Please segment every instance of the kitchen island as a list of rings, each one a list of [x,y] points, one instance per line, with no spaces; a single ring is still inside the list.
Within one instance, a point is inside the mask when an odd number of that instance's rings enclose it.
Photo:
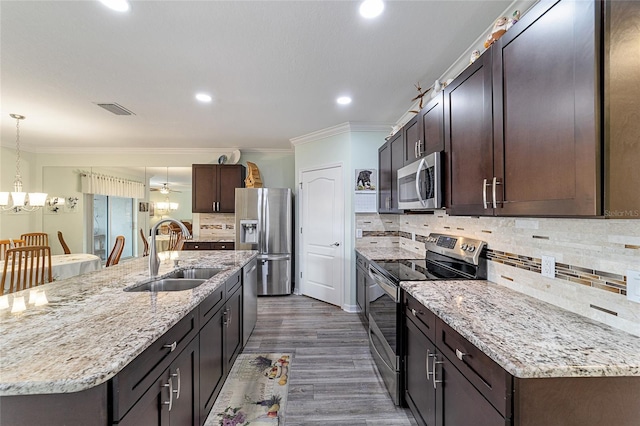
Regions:
[[[48,303],[38,306],[27,303],[26,310],[15,314],[8,309],[0,310],[0,325],[3,336],[0,345],[0,422],[4,424],[13,402],[20,401],[16,406],[24,407],[30,396],[37,396],[39,403],[46,401],[46,395],[74,395],[95,394],[90,400],[109,398],[104,407],[111,405],[110,394],[114,377],[166,334],[191,316],[195,333],[206,313],[198,314],[197,309],[214,295],[219,299],[230,279],[240,281],[241,269],[256,257],[256,251],[192,251],[176,253],[180,268],[221,268],[219,273],[194,289],[168,292],[129,292],[124,290],[149,278],[148,258],[135,259],[100,271],[36,287],[38,291],[43,292]],[[175,269],[173,260],[161,263],[158,276],[167,275]],[[20,297],[29,298],[29,290],[9,295],[10,302]],[[107,409],[105,421],[97,421],[92,424],[109,424],[115,420]],[[238,287],[234,286],[233,291],[238,295]],[[175,345],[165,352],[173,352]]]

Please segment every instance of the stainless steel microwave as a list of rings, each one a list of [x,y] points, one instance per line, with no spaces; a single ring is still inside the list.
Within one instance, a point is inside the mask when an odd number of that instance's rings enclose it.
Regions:
[[[441,169],[441,152],[434,152],[398,170],[397,178],[398,194],[398,208],[406,210],[422,210],[437,209],[442,207],[442,193],[441,184],[442,180]]]

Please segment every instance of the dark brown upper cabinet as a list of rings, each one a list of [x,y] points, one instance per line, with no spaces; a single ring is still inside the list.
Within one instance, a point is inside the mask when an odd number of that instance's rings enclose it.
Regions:
[[[445,180],[446,192],[445,203],[450,215],[472,215],[489,214],[485,208],[486,189],[485,185],[493,175],[492,95],[491,84],[491,57],[489,50],[463,71],[444,91],[445,131]]]
[[[404,165],[409,164],[431,153],[444,150],[444,131],[443,108],[443,95],[441,91],[434,98],[430,99],[420,112],[403,127],[405,143],[404,152]]]
[[[601,214],[600,118],[599,73],[600,2],[546,1],[536,5],[523,18],[445,89],[445,129],[447,172],[447,207],[452,215],[562,216],[592,216]]]
[[[378,213],[400,213],[403,211],[398,209],[397,190],[397,172],[404,164],[404,143],[403,132],[401,129],[387,141],[384,145],[379,148],[378,155],[379,171],[378,194]]]
[[[600,153],[601,149],[600,128],[599,63],[601,10],[599,2],[570,1],[540,3],[528,13],[493,46],[494,172],[499,184],[496,196],[499,203],[496,213],[503,215],[537,215],[570,216],[601,214]]]
[[[192,164],[192,213],[233,213],[235,210],[235,189],[244,187],[244,182],[246,171],[244,165],[224,165],[202,164]]]

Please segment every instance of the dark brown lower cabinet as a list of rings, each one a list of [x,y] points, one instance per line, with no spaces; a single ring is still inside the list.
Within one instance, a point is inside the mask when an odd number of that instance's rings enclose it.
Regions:
[[[191,425],[198,426],[200,417],[196,408],[199,397],[199,389],[197,385],[197,379],[199,375],[199,338],[195,337],[190,343],[168,368],[160,376],[136,403],[123,419],[116,424],[123,426],[158,426],[170,425],[187,426]]]
[[[404,293],[405,311],[405,399],[418,424],[430,426],[597,426],[605,425],[637,426],[640,418],[640,405],[637,398],[640,393],[640,377],[585,377],[519,378],[512,375],[409,295]]]
[[[418,423],[422,425],[431,426],[436,426],[436,390],[433,385],[430,372],[433,360],[428,356],[436,353],[435,346],[417,327],[412,320],[407,320],[406,325],[406,331],[407,335],[406,344],[406,362],[405,399]]]
[[[483,426],[510,425],[509,420],[504,418],[482,395],[449,360],[438,351],[435,345],[416,325],[409,317],[406,323],[407,340],[406,363],[407,373],[405,389],[405,398],[417,422],[422,425],[431,426],[460,426],[464,425]]]
[[[201,329],[200,334],[200,401],[199,405],[201,420],[201,424],[205,422],[206,417],[212,408],[224,382],[225,371],[224,366],[224,331],[223,318],[225,310],[220,308]]]
[[[237,287],[232,295],[227,297],[227,301],[225,307],[223,320],[224,332],[224,362],[225,374],[228,373],[235,360],[242,349],[242,292],[240,287]]]

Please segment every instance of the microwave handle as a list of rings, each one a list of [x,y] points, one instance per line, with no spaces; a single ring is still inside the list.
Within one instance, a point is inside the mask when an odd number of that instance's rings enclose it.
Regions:
[[[421,204],[426,207],[426,201],[421,197],[420,186],[420,174],[426,161],[426,158],[423,158],[420,162],[416,172],[416,176],[415,180],[416,184],[416,190],[417,196]]]

